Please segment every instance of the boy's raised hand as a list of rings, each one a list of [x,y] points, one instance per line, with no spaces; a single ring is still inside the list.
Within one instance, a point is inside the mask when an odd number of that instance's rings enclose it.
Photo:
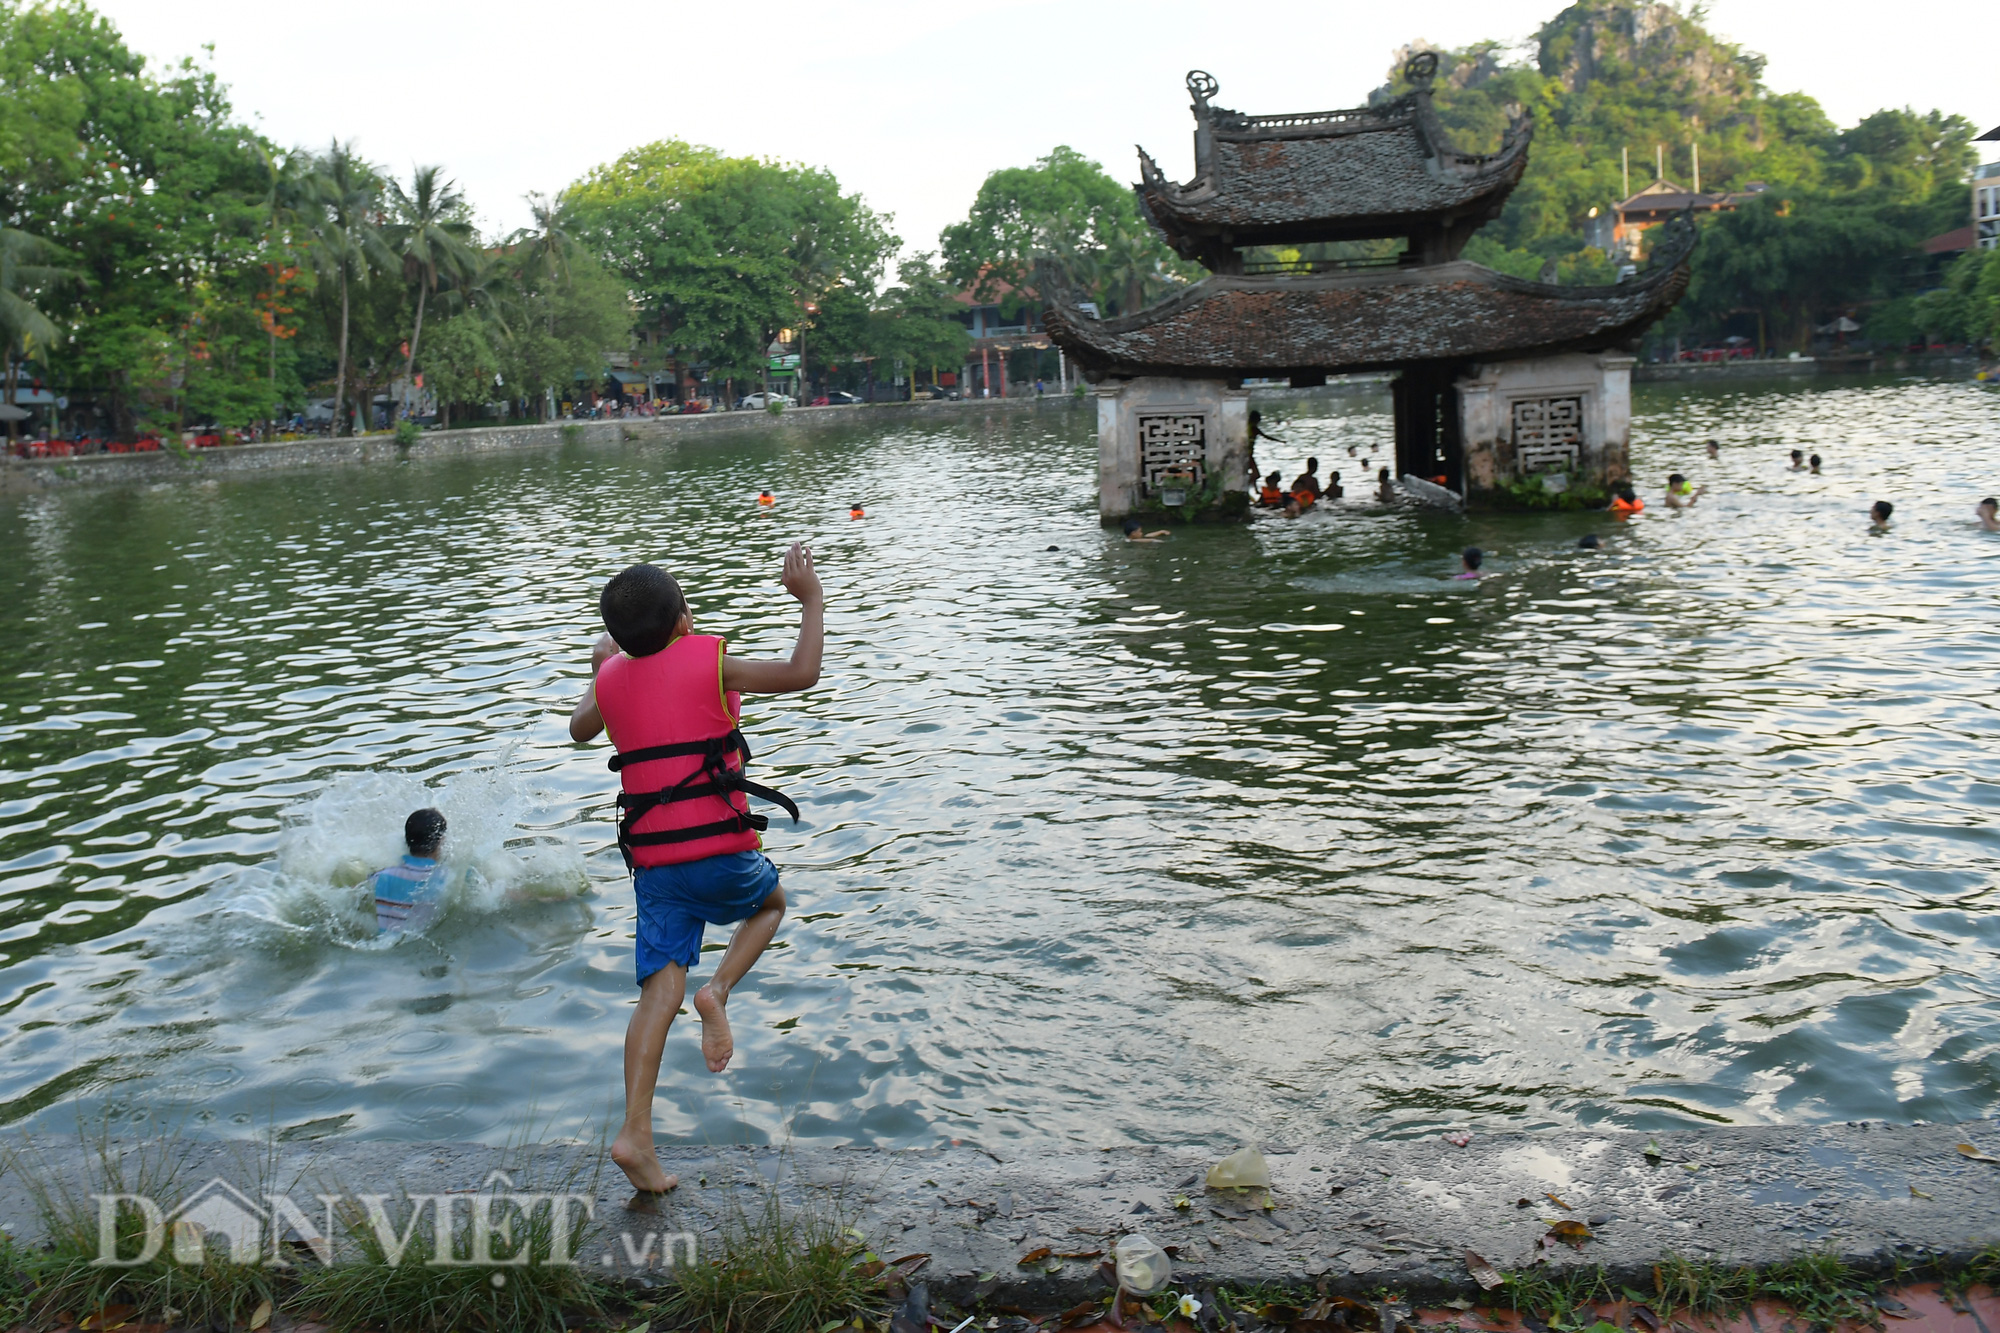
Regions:
[[[803,604],[810,605],[823,602],[824,594],[815,570],[811,551],[796,541],[786,552],[780,581],[792,595]]]

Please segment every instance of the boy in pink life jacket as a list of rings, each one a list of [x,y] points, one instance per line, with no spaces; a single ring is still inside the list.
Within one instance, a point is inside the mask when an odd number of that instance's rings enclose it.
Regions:
[[[626,1115],[610,1154],[639,1191],[660,1194],[678,1185],[658,1164],[652,1134],[652,1107],[666,1035],[683,1002],[688,970],[698,961],[704,924],[738,924],[712,978],[694,994],[705,1061],[712,1072],[724,1071],[734,1050],[725,1009],[731,990],[767,948],[784,916],[786,902],[777,870],[760,850],[765,817],[749,813],[745,792],[783,804],[797,820],[796,805],[742,776],[749,750],[738,728],[741,694],[805,691],[819,680],[823,643],[824,597],[809,551],[795,542],[784,558],[781,582],[802,605],[799,638],[788,662],[754,661],[728,656],[722,638],[696,634],[683,594],[672,576],[652,565],[634,565],[608,581],[599,599],[606,632],[593,651],[594,682],[573,710],[569,734],[580,743],[606,732],[618,750],[610,765],[621,774],[619,845],[633,874],[637,907],[636,970],[641,996],[627,1028],[624,1059]]]

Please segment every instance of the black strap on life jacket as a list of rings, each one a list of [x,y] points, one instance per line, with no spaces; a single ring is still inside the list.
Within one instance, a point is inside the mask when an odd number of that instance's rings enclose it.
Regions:
[[[634,868],[633,847],[663,845],[752,830],[762,833],[768,826],[768,817],[739,811],[729,797],[737,791],[782,806],[795,824],[801,818],[798,806],[782,793],[746,779],[742,767],[728,767],[729,757],[740,754],[743,767],[753,758],[749,747],[739,729],[707,740],[646,747],[613,755],[607,766],[616,773],[628,765],[669,758],[702,756],[702,765],[672,787],[644,793],[622,792],[616,800],[621,816],[618,827],[618,844],[629,871]],[[730,812],[726,818],[690,827],[647,833],[634,833],[635,822],[651,811],[679,801],[711,797],[721,800]]]

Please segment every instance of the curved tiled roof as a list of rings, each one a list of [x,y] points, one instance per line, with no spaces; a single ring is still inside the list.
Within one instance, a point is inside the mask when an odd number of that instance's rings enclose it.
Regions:
[[[1517,115],[1496,154],[1478,155],[1457,152],[1432,110],[1428,76],[1419,80],[1416,90],[1379,106],[1301,115],[1248,116],[1207,104],[1215,82],[1198,71],[1188,77],[1197,122],[1196,177],[1184,185],[1168,180],[1150,156],[1140,149],[1142,180],[1136,189],[1145,210],[1184,254],[1192,250],[1191,237],[1229,234],[1228,244],[1263,244],[1392,235],[1427,222],[1495,217],[1525,170],[1532,123]]]
[[[1149,374],[1196,378],[1242,378],[1372,370],[1428,361],[1503,360],[1561,352],[1602,350],[1627,345],[1669,309],[1687,287],[1693,228],[1683,222],[1653,269],[1623,283],[1600,287],[1564,287],[1518,279],[1463,261],[1424,267],[1303,276],[1211,276],[1159,305],[1116,319],[1097,321],[1067,302],[1057,303],[1044,316],[1047,333],[1093,378]]]

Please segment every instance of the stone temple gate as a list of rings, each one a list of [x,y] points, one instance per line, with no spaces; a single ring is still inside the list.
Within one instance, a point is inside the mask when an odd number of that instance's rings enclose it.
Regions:
[[[1492,501],[1512,482],[1605,486],[1626,477],[1631,369],[1637,340],[1685,291],[1695,232],[1684,217],[1661,234],[1648,269],[1609,286],[1571,287],[1511,277],[1457,257],[1472,233],[1498,215],[1526,167],[1531,124],[1517,115],[1494,154],[1465,154],[1454,149],[1431,104],[1438,57],[1426,51],[1404,68],[1413,91],[1375,106],[1319,113],[1251,116],[1213,106],[1217,82],[1199,70],[1187,76],[1195,121],[1195,178],[1182,185],[1168,180],[1142,149],[1137,194],[1144,214],[1176,252],[1209,268],[1211,275],[1149,308],[1100,320],[1045,282],[1047,330],[1096,387],[1099,411],[1101,515],[1108,520],[1190,497],[1207,513],[1243,513],[1250,485],[1246,379],[1282,378],[1300,388],[1359,371],[1393,371],[1396,474],[1444,487],[1472,505]],[[1380,242],[1367,257],[1327,253],[1355,240]]]

